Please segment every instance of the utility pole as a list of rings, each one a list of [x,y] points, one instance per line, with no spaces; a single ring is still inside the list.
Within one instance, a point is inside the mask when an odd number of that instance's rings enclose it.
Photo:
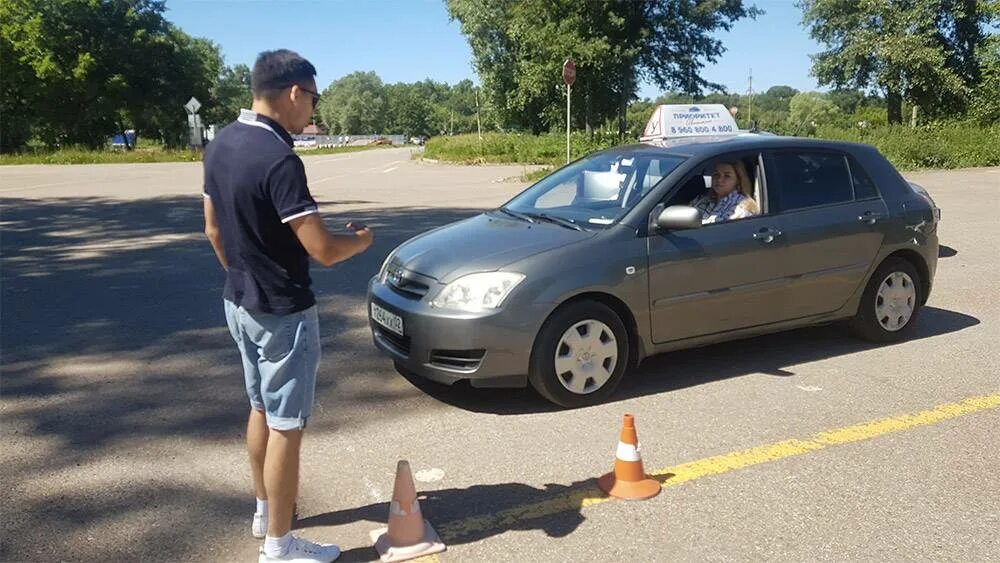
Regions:
[[[479,88],[475,88],[476,98],[476,106],[477,124],[478,136],[480,141],[482,141],[481,122],[480,117],[479,92]]]
[[[748,82],[749,80],[748,93],[748,122],[752,121],[752,100],[753,96],[752,77],[752,67],[749,70]]]
[[[570,137],[571,129],[571,91],[572,85],[575,81],[576,77],[576,70],[575,63],[570,59],[566,59],[563,66],[563,76],[566,87],[566,98],[567,102],[566,119],[566,160],[568,164],[571,159]]]

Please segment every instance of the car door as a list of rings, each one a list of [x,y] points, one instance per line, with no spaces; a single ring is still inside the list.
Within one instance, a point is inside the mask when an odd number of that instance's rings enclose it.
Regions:
[[[789,281],[783,307],[789,320],[832,312],[841,308],[864,280],[880,248],[883,238],[881,222],[887,219],[888,211],[875,186],[862,168],[845,154],[838,151],[809,149],[772,151],[765,154],[765,166],[772,209],[778,213],[786,244],[786,271]]]
[[[706,225],[696,229],[652,233],[648,238],[651,329],[653,341],[659,343],[717,333],[770,323],[780,319],[780,304],[785,282],[782,255],[786,246],[775,217],[764,207],[761,215],[738,220]],[[703,170],[699,171],[678,183],[679,187],[663,205],[685,204],[699,191],[689,192],[686,187],[696,188]],[[755,169],[750,178],[759,178],[760,154],[738,156]],[[766,202],[766,183],[755,182],[762,185],[757,187],[756,200]]]

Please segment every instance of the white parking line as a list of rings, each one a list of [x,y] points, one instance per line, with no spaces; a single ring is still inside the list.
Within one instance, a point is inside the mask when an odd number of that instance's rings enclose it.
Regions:
[[[317,160],[310,161],[315,164],[344,160],[348,160],[352,158],[352,156],[336,156],[338,157],[333,157],[325,159]]]
[[[381,173],[385,174],[397,169],[398,169],[398,166],[393,166],[393,167],[383,170]]]

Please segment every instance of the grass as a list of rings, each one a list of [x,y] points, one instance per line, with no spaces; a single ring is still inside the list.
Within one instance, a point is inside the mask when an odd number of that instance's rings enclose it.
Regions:
[[[39,149],[11,155],[5,154],[0,155],[0,165],[54,164],[59,165],[84,164],[119,164],[142,163],[183,162],[199,162],[202,158],[201,151],[168,149],[156,145],[145,147],[141,145],[133,151],[115,150],[98,151],[79,148],[69,148],[52,151]],[[301,155],[321,155],[347,153],[391,147],[388,145],[358,146],[300,150],[296,151]]]
[[[875,146],[900,170],[913,170],[931,168],[956,168],[1000,165],[1000,124],[984,126],[969,122],[942,122],[912,128],[908,126],[885,126],[866,129],[854,128],[820,127],[814,137],[865,143]],[[430,138],[422,157],[441,161],[466,164],[541,164],[550,168],[564,164],[566,156],[565,136],[558,134],[539,135],[488,133],[480,141],[476,135],[464,135]],[[618,144],[617,137],[608,135],[589,138],[582,132],[571,135],[572,156],[576,158],[593,151]],[[524,174],[523,181],[535,181],[547,174],[546,169]]]
[[[485,133],[481,142],[475,134],[444,137],[434,137],[428,140],[423,157],[429,159],[467,164],[521,164],[553,166],[566,163],[566,142],[565,135],[554,134],[540,135],[521,134]],[[571,135],[571,154],[576,157],[616,144],[614,138],[597,136],[591,138],[581,132]]]

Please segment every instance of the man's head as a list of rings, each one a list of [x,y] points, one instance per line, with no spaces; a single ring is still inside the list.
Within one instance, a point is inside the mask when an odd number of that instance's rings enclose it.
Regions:
[[[283,49],[263,52],[258,56],[251,74],[251,88],[256,106],[263,104],[277,115],[279,123],[294,135],[300,133],[310,122],[319,98],[314,77],[316,73],[315,67],[308,61],[293,51]]]

